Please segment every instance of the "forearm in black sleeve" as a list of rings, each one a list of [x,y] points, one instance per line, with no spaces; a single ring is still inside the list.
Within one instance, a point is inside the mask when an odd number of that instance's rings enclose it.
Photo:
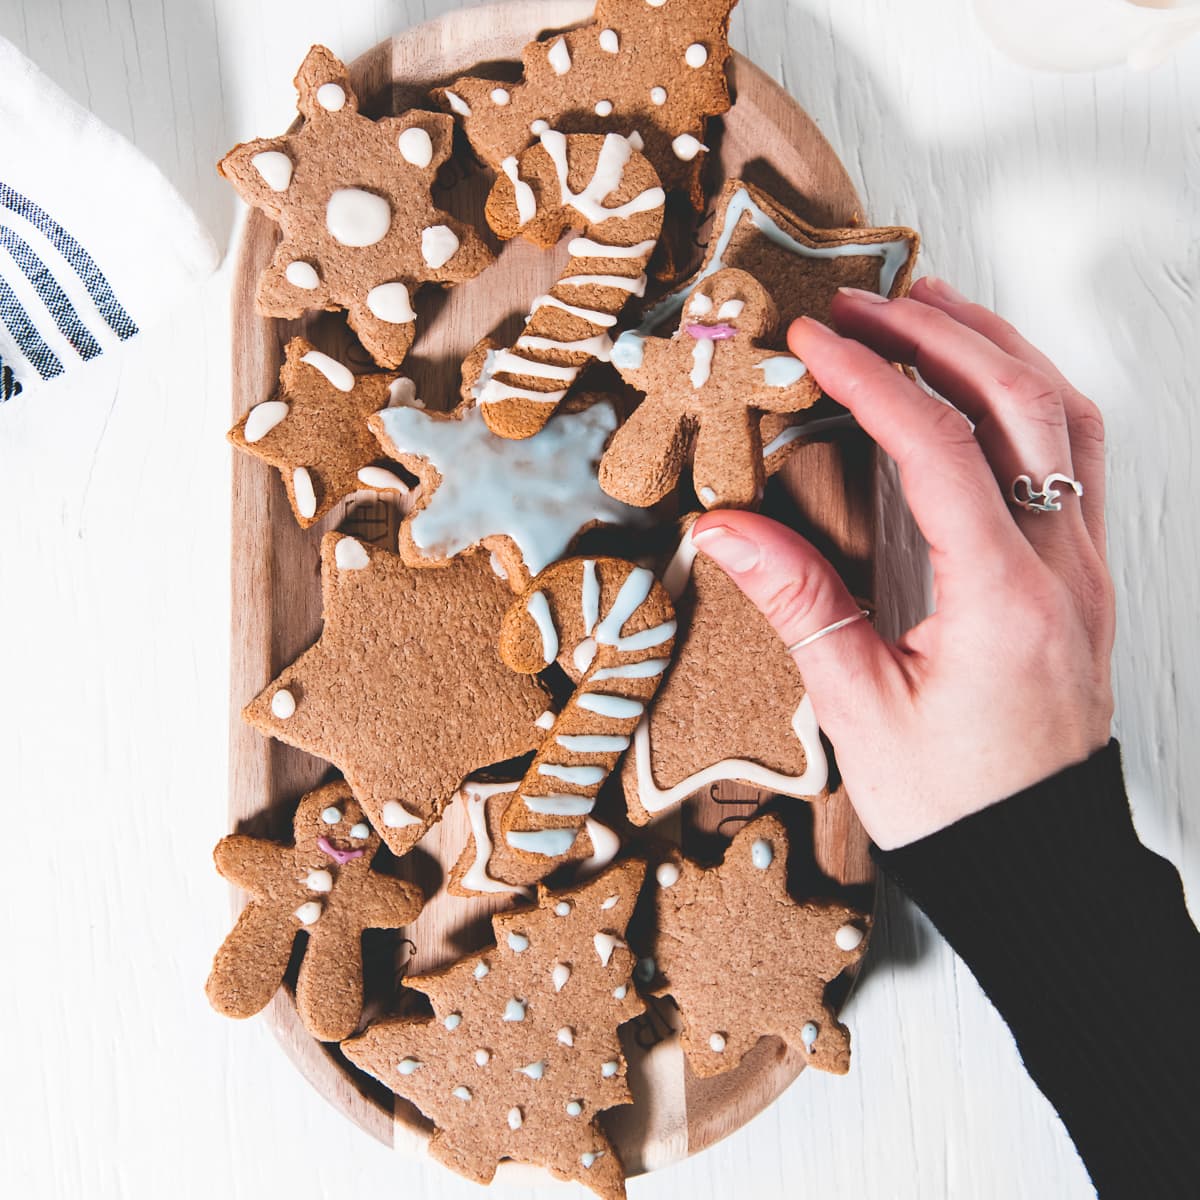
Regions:
[[[875,856],[882,868],[923,909],[971,970],[1010,1027],[1030,1076],[1055,1106],[1083,1159],[1101,1198],[1200,1198],[1200,935],[1189,917],[1175,867],[1140,844],[1132,824],[1123,782],[1118,744],[1114,741],[1085,762],[916,843]]]

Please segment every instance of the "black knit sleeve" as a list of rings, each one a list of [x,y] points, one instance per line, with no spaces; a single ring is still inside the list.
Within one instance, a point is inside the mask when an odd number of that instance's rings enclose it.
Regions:
[[[1200,935],[1187,912],[1180,877],[1172,865],[1139,843],[1124,788],[1118,744],[1114,741],[1090,759],[927,838],[890,852],[874,851],[879,865],[927,914],[970,969],[1010,1027],[1031,1077],[1057,1109],[1102,1198],[1200,1198]]]

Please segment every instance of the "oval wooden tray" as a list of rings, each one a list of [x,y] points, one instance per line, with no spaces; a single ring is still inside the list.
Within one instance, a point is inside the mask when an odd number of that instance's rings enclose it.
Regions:
[[[318,541],[327,529],[340,528],[393,549],[400,508],[367,492],[340,505],[317,527],[306,532],[295,524],[276,473],[248,455],[234,453],[233,482],[230,816],[233,826],[287,839],[292,808],[301,794],[331,775],[328,765],[258,734],[240,722],[240,709],[285,665],[315,640],[320,630]],[[686,1072],[676,1038],[670,1036],[671,1005],[660,1001],[646,1018],[625,1028],[635,1106],[611,1111],[604,1121],[632,1175],[700,1150],[741,1126],[779,1095],[803,1069],[803,1059],[766,1037],[735,1071],[703,1081]],[[787,94],[749,61],[736,55],[730,67],[735,106],[712,131],[713,159],[706,182],[711,194],[725,176],[739,175],[769,191],[817,225],[846,225],[859,220],[860,204],[845,169],[810,119]],[[541,31],[568,27],[590,17],[591,0],[524,0],[447,14],[379,44],[350,67],[365,111],[373,116],[423,105],[428,88],[482,64],[519,61],[521,47]],[[479,338],[498,329],[503,337],[515,330],[529,298],[547,290],[563,259],[518,241],[503,246],[497,265],[475,281],[443,294],[429,288],[419,299],[419,337],[403,369],[432,408],[448,408],[456,401],[459,362]],[[803,530],[831,555],[857,594],[871,594],[875,492],[875,453],[860,434],[802,447],[781,474]],[[233,295],[233,417],[272,394],[287,339],[299,332],[364,371],[371,365],[338,315],[324,314],[289,323],[264,319],[253,306],[256,281],[276,245],[276,227],[260,213],[251,211],[242,237]],[[315,1088],[361,1127],[388,1144],[419,1146],[431,1129],[420,1114],[304,1032],[286,988],[272,1002],[265,1016],[292,1061]],[[407,962],[426,972],[490,940],[486,914],[503,901],[461,899],[437,894],[401,943],[382,936],[366,945],[369,1017],[383,1011]],[[840,789],[811,810],[811,855],[827,886],[856,885],[856,903],[869,903],[872,874],[865,835]],[[467,820],[457,803],[399,868],[433,890],[467,841]],[[726,832],[751,816],[768,796],[738,785],[718,785],[690,802],[689,822],[700,832]],[[487,171],[463,167],[439,200],[444,207],[484,229],[482,206],[490,181]],[[655,834],[681,836],[678,816],[655,825]]]

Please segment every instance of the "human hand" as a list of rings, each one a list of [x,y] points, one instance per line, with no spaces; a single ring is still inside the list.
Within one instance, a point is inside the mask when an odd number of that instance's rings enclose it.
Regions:
[[[1050,362],[993,312],[968,302],[941,281],[924,279],[902,300],[845,290],[834,301],[833,318],[841,335],[808,318],[793,322],[787,340],[827,393],[849,409],[863,429],[896,461],[908,504],[931,549],[935,612],[891,645],[861,619],[793,650],[820,723],[832,743],[847,790],[868,833],[883,850],[919,839],[1088,757],[1107,742],[1113,707],[1110,678],[1115,602],[1105,560],[1103,425],[1098,409],[1070,385]],[[703,515],[693,528],[696,546],[723,567],[789,646],[859,610],[831,565],[801,536],[760,515],[723,509]],[[1082,498],[1063,486],[1060,512],[1031,513],[1006,503],[1014,478],[1028,474],[1036,485],[1056,471],[1082,482]],[[908,363],[955,408],[940,403],[889,364]]]

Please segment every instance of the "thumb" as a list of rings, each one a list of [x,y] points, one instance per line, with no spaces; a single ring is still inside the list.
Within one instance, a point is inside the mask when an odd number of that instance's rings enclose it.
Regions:
[[[777,631],[800,670],[820,722],[837,744],[837,727],[880,693],[894,660],[887,645],[865,619],[857,619],[802,646],[796,644],[842,619],[856,616],[860,610],[831,564],[807,541],[792,530],[759,514],[723,509],[700,516],[693,528],[694,545],[718,564]]]

